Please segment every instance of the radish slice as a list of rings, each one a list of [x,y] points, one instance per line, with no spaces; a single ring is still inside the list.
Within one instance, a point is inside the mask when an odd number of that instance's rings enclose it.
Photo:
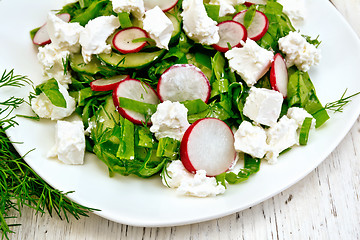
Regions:
[[[155,104],[159,104],[159,99],[154,89],[153,89],[147,84],[136,79],[129,78],[119,82],[117,86],[113,92],[113,98],[114,104],[116,108],[122,117],[126,118],[135,124],[143,124],[146,120],[144,114],[129,110],[119,107],[120,103],[119,102],[119,98],[122,97],[146,103]],[[150,126],[150,121],[146,123]]]
[[[148,34],[143,29],[136,27],[131,27],[129,28],[123,29],[116,33],[112,41],[113,46],[120,52],[124,54],[138,52],[146,45],[147,41],[133,42],[133,40],[143,38],[149,38]]]
[[[51,43],[51,39],[50,38],[46,27],[46,23],[39,28],[39,29],[34,36],[33,41],[34,44],[37,45],[42,46]],[[70,14],[66,13],[62,13],[64,14],[57,14],[56,16],[63,20],[65,22],[69,22],[71,17]]]
[[[272,87],[272,89],[277,91],[280,92],[283,96],[285,99],[287,96],[288,77],[288,73],[286,63],[284,59],[280,53],[278,53],[274,56],[274,60],[272,63],[270,73],[270,83]]]
[[[259,40],[264,36],[267,31],[269,26],[269,22],[268,19],[265,14],[259,11],[256,11],[255,15],[251,24],[247,29],[248,37],[249,38],[255,41]],[[233,20],[240,23],[244,25],[244,18],[247,10],[243,10],[237,14],[233,17]]]
[[[63,20],[65,22],[70,22],[71,17],[69,13],[64,13],[60,14],[57,14],[56,16]]]
[[[107,79],[99,79],[95,80],[90,83],[90,86],[93,91],[107,91],[114,90],[119,82],[129,78],[131,77],[128,75],[119,75],[117,76],[111,77]]]
[[[202,71],[194,65],[190,64],[176,64],[167,69],[161,76],[158,82],[157,90],[159,97],[161,101],[169,100],[173,102],[183,102],[181,101],[200,99],[206,103],[209,99],[211,90],[209,81]]]
[[[246,2],[243,4],[247,7],[249,7],[255,3],[250,2]]]
[[[198,170],[205,170],[208,176],[215,176],[227,171],[234,163],[236,156],[236,152],[234,146],[234,136],[227,124],[220,120],[215,118],[204,118],[193,123],[186,131],[181,142],[180,149],[180,155],[182,163],[187,170],[194,173]]]
[[[164,12],[166,12],[172,9],[178,2],[178,0],[144,0],[144,6],[146,11],[152,9],[156,6],[160,6],[158,7]]]
[[[229,20],[230,21],[224,21],[218,24],[219,29],[219,33],[220,39],[218,43],[213,45],[213,48],[221,52],[225,52],[229,50],[229,48],[228,43],[232,47],[240,47],[241,45],[241,41],[246,41],[247,37],[247,31],[245,27],[241,24],[238,22],[233,21]]]

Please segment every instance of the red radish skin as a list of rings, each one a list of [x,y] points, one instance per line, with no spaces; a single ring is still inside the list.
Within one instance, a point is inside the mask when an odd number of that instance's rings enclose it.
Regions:
[[[257,41],[261,39],[265,34],[267,31],[269,26],[269,22],[268,19],[264,13],[256,10],[256,11],[255,15],[251,24],[247,29],[248,38],[253,39],[251,40]],[[244,24],[244,18],[247,10],[243,10],[237,14],[233,17],[233,21],[240,22],[238,23]]]
[[[270,73],[270,83],[272,87],[272,89],[277,91],[280,92],[283,96],[285,99],[287,96],[288,77],[288,73],[286,64],[285,60],[280,53],[278,53],[274,56],[274,60],[272,63]]]
[[[40,46],[43,46],[52,42],[49,36],[48,32],[46,28],[46,23],[39,28],[39,29],[34,36],[33,40],[33,44]],[[71,17],[70,14],[66,13],[61,14],[55,15],[57,16],[65,22],[69,22]]]
[[[235,47],[241,47],[241,41],[246,41],[247,37],[247,31],[245,27],[240,23],[235,21],[229,20],[228,21],[224,21],[218,24],[220,40],[217,44],[212,45],[214,49],[221,52],[225,52],[229,50],[229,49],[228,42],[232,48]]]
[[[233,164],[236,158],[236,152],[234,146],[234,137],[232,131],[225,122],[215,118],[205,118],[196,121],[187,129],[182,139],[180,146],[180,154],[181,160],[185,168],[190,172],[195,173],[199,170],[205,170],[209,177],[215,176],[224,172],[228,171]]]
[[[113,101],[116,108],[119,113],[123,117],[127,119],[135,124],[142,125],[147,120],[143,114],[129,110],[119,107],[120,103],[119,102],[119,98],[122,97],[144,102],[152,104],[159,104],[159,99],[154,89],[146,83],[140,81],[140,80],[129,78],[119,82],[117,86],[113,91]],[[145,124],[150,125],[151,123],[150,121]]]
[[[122,81],[126,79],[128,79],[131,77],[128,75],[121,75],[113,77],[106,79],[99,79],[95,80],[90,83],[90,86],[93,91],[111,91],[115,89],[120,81]]]
[[[249,7],[255,3],[247,2],[246,2],[243,4],[247,7]]]
[[[116,50],[120,51],[119,52],[124,54],[129,53],[139,52],[147,43],[147,41],[138,42],[134,43],[132,41],[136,39],[143,38],[149,38],[149,37],[146,31],[138,27],[132,27],[124,29],[123,29],[116,33],[113,38],[112,43]]]
[[[146,11],[152,9],[156,6],[160,6],[158,7],[164,12],[166,12],[170,10],[175,7],[178,2],[178,0],[144,0],[144,6]]]
[[[175,102],[183,102],[181,101],[200,99],[207,103],[210,97],[211,88],[209,81],[203,72],[198,68],[191,64],[175,64],[166,70],[161,76],[158,82],[157,89],[158,94],[161,102],[168,100]]]

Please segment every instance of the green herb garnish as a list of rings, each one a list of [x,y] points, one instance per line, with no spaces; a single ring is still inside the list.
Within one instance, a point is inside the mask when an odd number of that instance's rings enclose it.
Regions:
[[[72,192],[64,193],[51,187],[43,180],[24,162],[23,157],[18,154],[12,144],[21,144],[10,141],[4,131],[18,124],[15,120],[15,117],[10,117],[10,113],[25,101],[21,98],[12,97],[0,103],[0,139],[0,231],[3,239],[9,239],[9,234],[14,233],[12,229],[21,224],[8,224],[9,220],[18,217],[14,215],[10,215],[10,212],[17,212],[20,216],[22,207],[27,206],[34,209],[36,213],[43,214],[47,212],[51,215],[55,212],[61,219],[65,218],[68,222],[68,215],[73,215],[77,220],[82,216],[89,216],[87,214],[97,209],[88,208],[73,202],[66,197]],[[7,72],[6,69],[0,79],[0,88],[9,87],[22,87],[32,82],[25,76],[15,75],[13,70]]]

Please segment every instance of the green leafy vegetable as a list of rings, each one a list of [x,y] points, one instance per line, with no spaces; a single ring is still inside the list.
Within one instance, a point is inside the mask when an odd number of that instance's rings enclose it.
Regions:
[[[149,116],[156,112],[157,106],[158,105],[147,103],[142,102],[127,98],[121,97],[119,99],[119,107],[138,112],[144,114],[145,116]]]
[[[289,69],[289,75],[288,92],[287,99],[290,107],[295,106],[302,107],[316,119],[316,127],[319,127],[326,122],[329,118],[329,116],[316,95],[315,89],[309,77],[308,73],[300,71],[294,67]]]
[[[53,78],[41,84],[36,87],[35,91],[36,95],[38,95],[43,92],[49,99],[51,102],[53,104],[58,107],[65,108],[66,108],[67,104],[65,99],[62,93],[60,92],[58,82]]]
[[[132,27],[132,23],[130,18],[130,14],[126,12],[120,12],[122,13],[118,13],[119,23],[120,21],[120,26],[123,28],[127,28]]]
[[[248,154],[244,154],[244,168],[241,169],[237,174],[233,172],[226,172],[216,176],[217,181],[226,187],[226,181],[230,184],[236,184],[244,181],[248,179],[251,175],[256,173],[259,171],[260,167],[261,160],[259,159],[253,158],[249,155]]]
[[[306,117],[303,122],[301,129],[300,128],[299,141],[300,145],[306,145],[308,141],[308,139],[309,133],[311,128],[312,118]]]

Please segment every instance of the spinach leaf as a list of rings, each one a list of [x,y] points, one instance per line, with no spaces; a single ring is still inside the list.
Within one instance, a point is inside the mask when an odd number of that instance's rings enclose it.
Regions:
[[[252,158],[249,154],[244,154],[244,168],[241,169],[237,174],[233,172],[226,172],[216,176],[216,180],[220,183],[226,187],[226,181],[230,184],[236,184],[242,182],[246,180],[252,175],[258,172],[260,169],[261,160],[256,158]]]
[[[67,104],[65,99],[62,93],[60,92],[58,82],[53,78],[41,84],[36,87],[35,91],[36,95],[38,95],[42,92],[48,97],[52,104],[58,107],[65,108],[67,107]]]
[[[289,69],[288,97],[287,98],[289,107],[295,106],[302,107],[316,119],[316,127],[319,127],[326,122],[329,118],[329,116],[325,109],[320,102],[318,98],[314,87],[307,72],[303,72],[299,70],[295,67]]]

